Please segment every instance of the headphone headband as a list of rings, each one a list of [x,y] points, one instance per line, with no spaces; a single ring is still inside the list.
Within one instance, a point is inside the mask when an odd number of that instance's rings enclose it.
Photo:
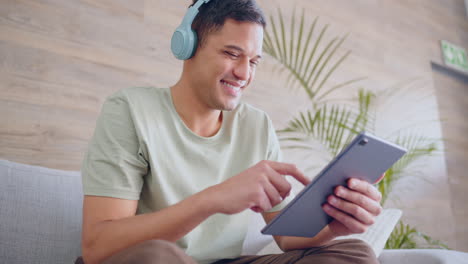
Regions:
[[[190,27],[192,23],[196,16],[199,12],[199,8],[204,4],[208,3],[211,0],[198,0],[194,5],[190,7],[185,15],[181,24],[190,25]]]

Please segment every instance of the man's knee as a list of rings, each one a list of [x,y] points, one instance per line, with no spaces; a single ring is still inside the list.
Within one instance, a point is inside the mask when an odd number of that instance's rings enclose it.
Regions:
[[[161,240],[149,240],[136,245],[120,252],[106,260],[103,264],[128,264],[132,263],[147,264],[160,264],[164,263],[185,264],[194,264],[195,262],[181,249],[177,245],[173,243]]]
[[[335,240],[321,247],[309,249],[304,254],[312,257],[310,258],[318,257],[329,260],[329,263],[356,263],[375,264],[379,263],[372,248],[365,242],[361,240],[357,239],[345,239],[341,240]]]
[[[135,246],[134,251],[135,255],[145,256],[151,259],[155,259],[169,257],[176,257],[180,254],[184,254],[181,249],[180,249],[173,243],[167,241],[161,240],[150,240],[141,243]]]
[[[374,251],[370,245],[362,240],[358,239],[348,239],[343,241],[343,246],[342,246],[344,251],[349,251],[352,255],[363,258],[363,259],[368,260],[362,263],[379,263],[375,254]]]

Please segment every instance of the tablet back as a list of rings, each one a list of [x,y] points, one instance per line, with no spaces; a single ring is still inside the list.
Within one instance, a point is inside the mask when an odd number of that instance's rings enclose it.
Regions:
[[[373,183],[377,181],[383,173],[387,170],[406,153],[405,149],[401,147],[364,132],[360,134],[318,174],[316,178],[299,193],[262,231],[263,234],[289,236],[312,237],[322,230],[333,219],[323,211],[322,206],[326,201],[327,197],[332,194],[335,187],[339,185],[346,186],[346,181],[350,178],[357,178]]]

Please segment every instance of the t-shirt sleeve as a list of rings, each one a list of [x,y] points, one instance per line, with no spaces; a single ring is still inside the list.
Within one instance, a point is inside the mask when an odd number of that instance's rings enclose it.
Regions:
[[[269,137],[268,155],[267,159],[269,160],[281,162],[283,161],[282,151],[281,150],[279,141],[272,123],[270,119],[268,117],[268,139]],[[268,211],[268,212],[272,212],[281,211],[293,198],[292,192],[291,191],[290,195],[285,198],[282,202],[278,204]]]
[[[149,171],[148,163],[144,157],[139,138],[135,128],[130,109],[128,100],[122,92],[118,92],[106,100],[103,105],[101,113],[97,121],[93,137],[91,140],[81,168],[84,195],[104,196],[124,199],[135,200],[139,199],[144,177]]]

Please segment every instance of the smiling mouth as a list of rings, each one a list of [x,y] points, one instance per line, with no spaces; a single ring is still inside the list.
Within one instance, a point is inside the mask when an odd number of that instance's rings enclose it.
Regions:
[[[240,91],[242,87],[240,86],[235,86],[229,83],[222,80],[221,79],[221,83],[226,86],[232,89],[233,91],[238,92]]]
[[[241,95],[242,91],[246,84],[246,82],[238,83],[237,82],[234,84],[231,82],[229,82],[222,80],[220,81],[224,89],[223,89],[226,94],[232,97],[238,97]]]

